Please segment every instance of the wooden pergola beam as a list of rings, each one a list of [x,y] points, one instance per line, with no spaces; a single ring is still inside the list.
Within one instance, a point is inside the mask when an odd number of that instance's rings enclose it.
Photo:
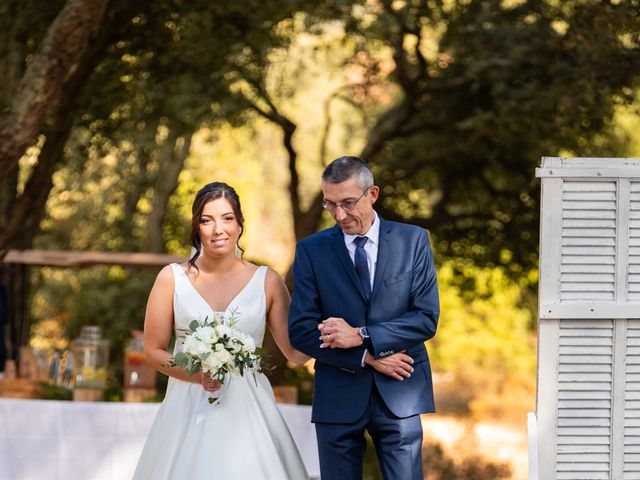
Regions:
[[[63,268],[84,267],[96,265],[118,265],[134,267],[160,267],[174,262],[181,263],[187,261],[185,257],[171,255],[150,253],[109,252],[93,251],[67,251],[45,250],[9,250],[1,262],[7,264],[18,264],[45,267],[45,266]]]

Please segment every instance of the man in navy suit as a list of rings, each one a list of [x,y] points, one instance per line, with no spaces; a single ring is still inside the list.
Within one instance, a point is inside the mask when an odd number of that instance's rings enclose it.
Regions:
[[[372,208],[380,194],[367,165],[357,157],[339,157],[326,168],[322,176],[323,204],[338,224],[298,242],[294,264],[294,290],[289,316],[290,339],[293,346],[316,359],[312,421],[316,424],[322,478],[328,480],[361,480],[366,441],[363,432],[368,431],[373,440],[383,476],[387,480],[423,480],[421,455],[422,431],[419,413],[435,412],[430,365],[424,342],[435,335],[439,313],[439,303],[435,267],[426,231],[418,227],[384,220]]]

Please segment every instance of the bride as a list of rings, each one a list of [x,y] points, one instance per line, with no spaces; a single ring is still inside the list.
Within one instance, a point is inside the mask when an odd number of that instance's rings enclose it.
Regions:
[[[290,480],[308,479],[304,464],[277,406],[269,382],[263,374],[234,376],[225,380],[219,401],[210,406],[206,399],[209,393],[218,391],[222,385],[207,374],[200,373],[189,376],[183,368],[167,366],[169,362],[182,346],[181,334],[193,320],[212,318],[213,314],[235,312],[237,320],[236,327],[252,337],[260,347],[267,324],[280,349],[289,360],[301,365],[309,358],[291,346],[288,336],[287,317],[290,297],[281,277],[269,267],[259,267],[243,260],[236,254],[237,244],[243,230],[243,217],[238,196],[233,188],[223,183],[215,182],[206,185],[197,193],[192,208],[191,243],[196,253],[184,264],[170,264],[160,272],[149,295],[144,328],[145,359],[153,367],[170,377],[165,397],[151,428],[134,475],[134,479],[154,480],[167,479],[204,479],[237,480],[241,479]],[[177,337],[173,355],[167,351],[174,330]]]

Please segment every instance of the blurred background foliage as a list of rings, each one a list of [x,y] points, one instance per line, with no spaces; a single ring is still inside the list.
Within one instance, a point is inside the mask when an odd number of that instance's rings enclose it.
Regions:
[[[331,223],[320,204],[319,176],[325,164],[341,154],[359,155],[369,163],[383,192],[377,208],[383,217],[428,227],[436,255],[443,311],[437,336],[428,345],[436,375],[439,410],[477,417],[513,417],[522,423],[523,413],[533,409],[539,209],[539,185],[533,173],[542,156],[640,156],[639,125],[640,20],[638,0],[478,0],[248,1],[222,4],[203,0],[160,0],[150,3],[111,0],[97,19],[88,49],[64,79],[28,149],[11,164],[0,139],[0,255],[10,248],[186,253],[191,200],[200,185],[216,179],[235,185],[241,197],[247,224],[242,243],[247,259],[270,264],[289,279],[295,241]],[[157,271],[107,266],[79,270],[33,269],[30,305],[32,346],[63,349],[84,324],[100,325],[112,342],[113,385],[120,383],[122,347],[131,330],[142,327],[146,297]],[[27,72],[64,2],[10,1],[0,4],[0,55],[5,76],[0,94],[0,111],[12,111],[23,99],[20,93],[34,81]],[[312,386],[305,370],[278,369],[275,381],[300,385],[302,399],[308,401]],[[0,134],[12,118],[0,115]]]

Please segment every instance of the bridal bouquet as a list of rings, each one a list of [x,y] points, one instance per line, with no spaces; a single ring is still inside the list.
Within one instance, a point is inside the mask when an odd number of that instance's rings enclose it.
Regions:
[[[186,369],[188,374],[192,375],[201,371],[224,383],[226,376],[230,374],[239,374],[243,376],[247,370],[261,371],[261,349],[256,347],[255,343],[251,337],[234,327],[237,322],[238,314],[234,311],[229,314],[216,313],[210,321],[207,316],[202,320],[193,320],[184,336],[182,351],[176,354],[174,358],[169,362],[169,366],[178,366]],[[209,397],[209,403],[213,403],[218,399]]]

